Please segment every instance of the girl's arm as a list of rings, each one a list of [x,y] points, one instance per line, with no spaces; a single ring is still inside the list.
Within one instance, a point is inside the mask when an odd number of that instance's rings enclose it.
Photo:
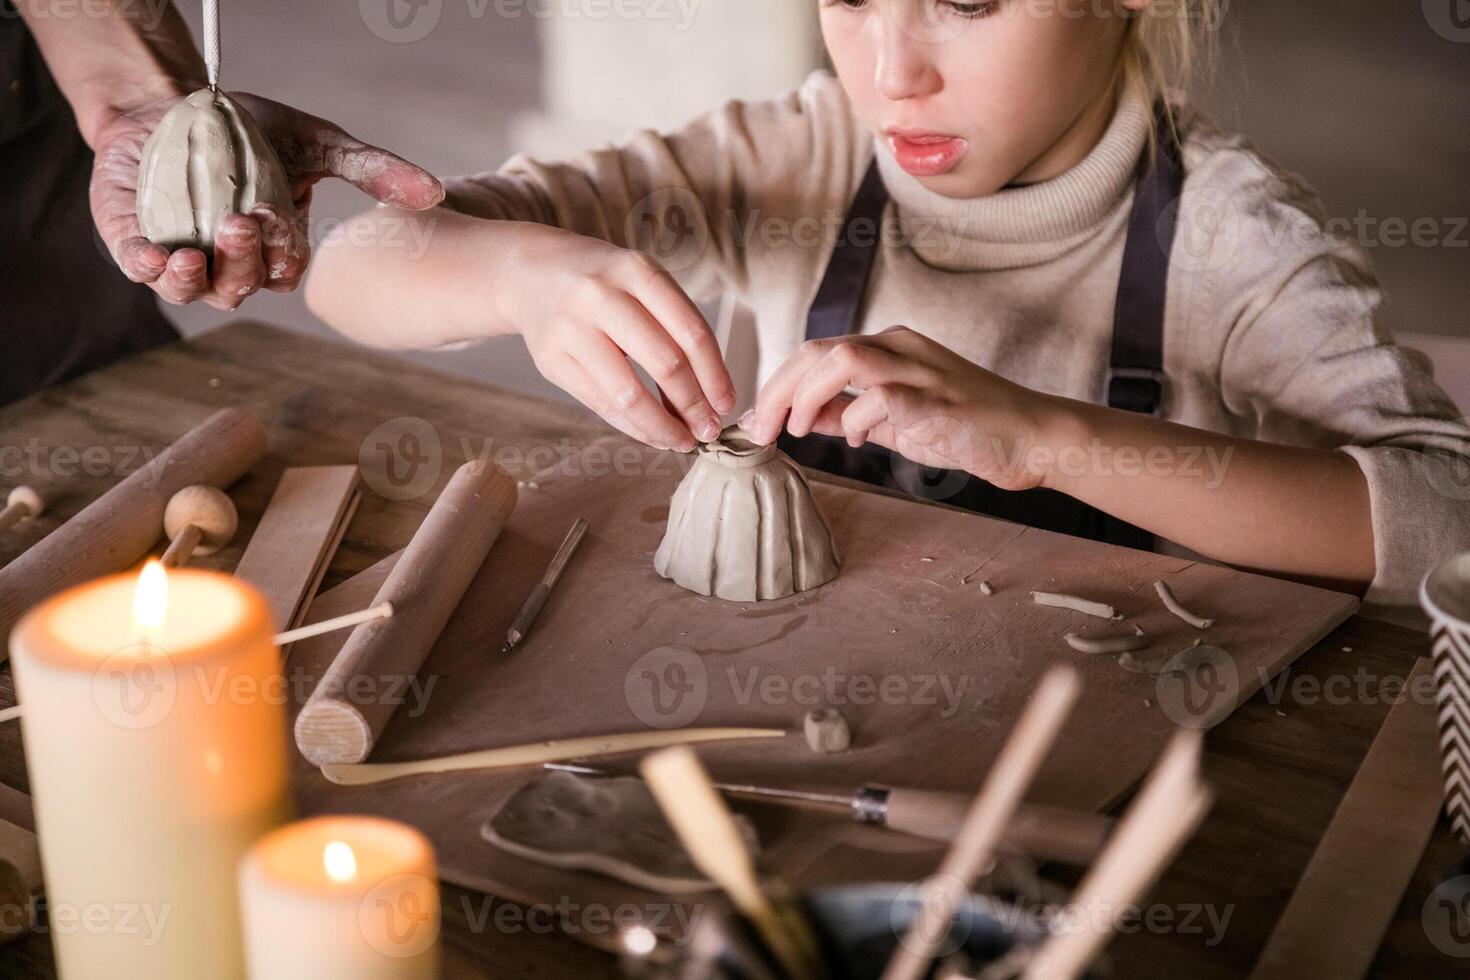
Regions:
[[[354,218],[324,245],[307,285],[311,310],[339,331],[364,343],[397,348],[429,347],[511,333],[521,334],[541,372],[625,432],[650,444],[687,451],[720,429],[719,414],[734,408],[734,388],[710,329],[680,287],[702,297],[748,286],[750,258],[766,245],[748,230],[753,215],[788,220],[850,193],[861,171],[860,140],[834,79],[820,74],[786,98],[764,103],[731,103],[673,134],[637,133],[624,143],[551,164],[518,157],[497,172],[447,182],[445,207],[420,215],[381,209]],[[671,412],[638,382],[629,358],[655,379]],[[781,256],[787,263],[816,258],[811,254]]]

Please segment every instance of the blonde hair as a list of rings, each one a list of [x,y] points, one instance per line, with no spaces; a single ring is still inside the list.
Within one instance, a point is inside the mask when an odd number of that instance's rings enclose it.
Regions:
[[[1188,91],[1210,74],[1218,44],[1218,34],[1229,0],[1154,0],[1150,5],[1130,20],[1121,57],[1122,85],[1148,105],[1161,103],[1169,128],[1177,133],[1176,107],[1170,95]]]

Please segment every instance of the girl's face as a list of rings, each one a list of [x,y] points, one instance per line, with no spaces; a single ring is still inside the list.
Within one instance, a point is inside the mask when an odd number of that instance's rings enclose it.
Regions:
[[[820,0],[822,32],[840,79],[861,120],[889,147],[900,166],[933,191],[954,198],[984,197],[1011,183],[1031,183],[1053,177],[1081,161],[1099,140],[1111,117],[1117,65],[1126,31],[1124,8],[1143,9],[1150,0],[990,0],[981,3],[946,0]]]

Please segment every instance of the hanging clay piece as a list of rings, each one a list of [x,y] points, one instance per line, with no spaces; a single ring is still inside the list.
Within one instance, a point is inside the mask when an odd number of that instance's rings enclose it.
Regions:
[[[774,446],[760,446],[741,429],[731,426],[719,438],[700,447],[694,464],[672,497],[666,532],[655,556],[655,571],[690,591],[740,602],[777,599],[818,587],[838,575],[839,561],[829,526],[819,510],[804,475],[793,461]]]
[[[805,716],[803,726],[806,742],[812,751],[819,754],[832,754],[846,751],[851,745],[851,735],[849,725],[841,712],[833,708],[819,708],[811,711]]]
[[[273,204],[287,217],[294,213],[290,185],[276,153],[249,112],[228,95],[206,88],[195,92],[171,108],[144,145],[140,163],[136,207],[141,230],[150,241],[172,249],[191,246],[211,253],[220,222],[230,213],[248,214],[257,204]]]
[[[636,886],[670,894],[691,894],[710,890],[715,886],[694,866],[643,780],[633,777],[589,777],[553,770],[517,790],[482,828],[482,838],[509,853],[547,866],[594,871]],[[754,830],[743,817],[735,817],[752,852],[757,842]]]

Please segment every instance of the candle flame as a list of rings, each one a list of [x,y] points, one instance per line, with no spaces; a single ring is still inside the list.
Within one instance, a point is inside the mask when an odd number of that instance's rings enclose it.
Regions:
[[[355,855],[350,845],[340,841],[332,841],[327,844],[323,853],[323,862],[326,873],[331,880],[338,883],[349,881],[356,876],[357,866]]]
[[[136,625],[144,634],[155,633],[162,628],[166,618],[168,602],[168,583],[166,570],[158,560],[150,560],[144,567],[139,577],[134,596],[134,616]]]

